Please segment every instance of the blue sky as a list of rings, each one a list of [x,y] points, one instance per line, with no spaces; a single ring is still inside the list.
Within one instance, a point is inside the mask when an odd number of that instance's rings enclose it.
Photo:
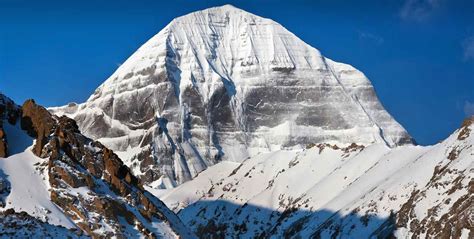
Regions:
[[[269,0],[223,1],[178,0],[168,1],[137,0],[93,1],[46,1],[0,0],[0,90],[19,103],[31,97],[46,106],[62,105],[70,102],[82,102],[123,62],[142,44],[160,30],[174,18],[196,10],[228,3],[253,13],[279,22],[306,42],[320,50],[326,57],[352,65],[364,72],[372,82],[383,105],[409,132],[421,144],[433,144],[445,138],[456,129],[467,115],[474,114],[474,1],[423,0],[383,1],[273,1]]]

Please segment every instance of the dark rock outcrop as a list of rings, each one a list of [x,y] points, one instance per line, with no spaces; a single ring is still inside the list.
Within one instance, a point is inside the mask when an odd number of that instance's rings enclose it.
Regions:
[[[470,117],[465,119],[462,124],[461,127],[461,129],[458,135],[458,140],[463,140],[470,136],[471,131],[469,127],[470,126],[473,124],[474,124],[474,116],[472,116]]]
[[[38,165],[40,171],[47,172],[49,180],[51,201],[61,208],[65,215],[73,221],[81,231],[94,238],[104,238],[111,237],[126,238],[140,236],[150,238],[172,237],[193,238],[194,236],[184,225],[177,216],[158,199],[145,190],[141,182],[121,160],[114,152],[98,142],[90,139],[81,134],[75,121],[64,116],[58,117],[51,114],[43,107],[36,104],[34,100],[27,100],[21,108],[12,103],[13,107],[7,112],[6,104],[0,104],[2,119],[10,119],[14,125],[20,120],[22,128],[26,134],[37,140],[32,150],[35,155],[45,159],[44,163]],[[5,139],[9,136],[0,128],[0,139]],[[25,223],[31,220],[22,213],[20,218]],[[9,185],[5,185],[5,190],[9,189]]]
[[[42,107],[37,105],[34,100],[30,99],[25,102],[22,107],[21,125],[22,129],[26,131],[31,137],[36,138],[36,143],[34,146],[33,151],[36,155],[41,156],[41,151],[47,142],[47,137],[51,134],[53,127],[54,122],[52,116],[46,109]]]
[[[11,185],[3,171],[0,168],[0,208],[2,208],[6,206],[6,199],[9,194],[10,194],[11,190]]]
[[[0,158],[3,158],[7,156],[7,142],[5,133],[1,124],[1,121],[0,123]]]
[[[60,226],[56,226],[43,222],[37,218],[33,217],[25,212],[16,212],[12,209],[9,209],[3,212],[0,212],[0,237],[5,238],[90,238],[85,235],[79,230],[72,229],[70,230]]]

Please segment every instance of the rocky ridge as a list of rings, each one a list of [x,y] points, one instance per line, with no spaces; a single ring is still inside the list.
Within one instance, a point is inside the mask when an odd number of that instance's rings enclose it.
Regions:
[[[248,159],[241,163],[224,162],[209,168],[194,179],[171,190],[154,192],[171,208],[176,211],[182,220],[202,238],[234,238],[238,237],[291,238],[472,238],[474,234],[473,212],[474,152],[474,117],[470,117],[447,139],[435,146],[404,146],[389,148],[382,144],[376,144],[363,147],[355,144],[343,148],[329,144],[310,144],[303,150],[285,150],[262,154]]]
[[[141,236],[151,238],[193,238],[194,236],[182,223],[178,217],[172,212],[158,199],[145,190],[142,184],[113,152],[101,144],[86,137],[81,134],[75,121],[64,116],[60,117],[52,115],[44,108],[38,105],[32,100],[27,100],[21,108],[8,101],[3,101],[15,107],[7,106],[3,104],[0,113],[1,119],[11,119],[10,115],[20,116],[15,119],[21,123],[21,127],[27,134],[35,139],[35,143],[31,149],[36,156],[42,158],[36,165],[36,173],[41,174],[47,183],[51,201],[63,212],[84,235],[100,238],[115,236],[120,237],[134,237]],[[5,131],[7,146],[17,143],[8,140],[10,135]],[[2,120],[4,124],[9,123],[18,124],[14,121]],[[6,198],[10,192],[5,190]],[[8,99],[4,96],[0,95],[4,99]]]

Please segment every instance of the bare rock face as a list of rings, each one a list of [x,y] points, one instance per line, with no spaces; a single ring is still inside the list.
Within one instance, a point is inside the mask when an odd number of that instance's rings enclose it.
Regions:
[[[328,143],[344,145],[355,143],[367,145],[380,142],[391,146],[414,143],[412,138],[385,110],[379,101],[372,85],[363,73],[349,65],[335,62],[325,57],[316,49],[307,44],[279,24],[269,19],[263,18],[228,5],[196,12],[177,18],[141,47],[108,79],[91,95],[87,102],[49,109],[55,114],[68,116],[75,119],[84,134],[99,141],[119,154],[138,177],[153,187],[173,187],[191,179],[209,166],[223,160],[240,161],[256,154],[285,148],[297,148],[312,143]]]
[[[3,129],[1,125],[0,127],[0,158],[5,158],[7,155],[7,143],[4,130]]]
[[[469,127],[473,124],[474,124],[474,116],[472,116],[464,120],[461,126],[461,129],[458,135],[458,140],[463,140],[469,137],[471,131]]]
[[[437,165],[429,182],[425,187],[414,191],[409,199],[401,208],[397,215],[397,227],[400,232],[410,235],[413,238],[474,238],[474,223],[473,219],[474,211],[474,177],[472,165],[473,154],[472,149],[474,142],[473,137],[469,136],[472,129],[473,129],[474,117],[470,117],[463,121],[460,129],[456,133],[457,135],[456,140],[447,150],[448,153],[446,162]],[[439,196],[435,201],[433,198],[434,194]],[[471,162],[471,166],[466,166]]]
[[[74,230],[69,230],[65,228],[60,226],[56,226],[43,222],[40,220],[27,214],[26,212],[15,212],[12,208],[4,212],[0,212],[0,235],[4,238],[74,238],[72,239],[81,238],[89,238],[80,231]]]
[[[7,198],[11,191],[11,185],[3,171],[0,168],[0,208],[4,208],[6,205],[6,196]]]
[[[36,143],[33,150],[34,153],[39,156],[41,155],[41,151],[47,142],[47,138],[51,133],[53,126],[54,122],[51,114],[44,108],[40,106],[36,105],[35,100],[28,100],[23,104],[22,108],[21,125],[22,129],[26,131],[31,137],[36,138]]]
[[[77,226],[79,231],[94,238],[108,238],[112,237],[125,238],[137,237],[158,238],[195,238],[194,234],[187,229],[178,217],[159,200],[144,189],[141,182],[121,160],[114,152],[101,144],[82,135],[75,121],[64,116],[58,117],[51,114],[43,107],[38,105],[32,100],[28,100],[21,107],[16,107],[16,115],[21,117],[21,126],[23,133],[35,138],[36,142],[32,150],[35,155],[46,160],[42,163],[34,164],[39,172],[46,172],[44,180],[49,184],[50,200],[59,207],[66,216]],[[4,198],[10,193],[11,185],[0,169],[0,206],[3,206]],[[43,227],[43,225],[22,216],[19,220],[28,227]],[[10,220],[0,222],[0,232],[3,227],[10,227]],[[10,140],[9,145],[14,146],[16,142]],[[36,236],[48,236],[48,232]],[[20,128],[16,133],[22,133]],[[9,234],[12,228],[7,228]]]
[[[137,233],[152,238],[163,236],[168,237],[181,236],[186,238],[192,236],[181,223],[177,216],[173,213],[160,201],[149,193],[145,191],[141,183],[114,153],[98,142],[93,141],[81,135],[75,121],[64,116],[59,118],[45,121],[51,122],[51,128],[37,127],[33,128],[53,131],[43,149],[39,148],[37,152],[43,152],[38,156],[49,157],[48,169],[51,188],[51,200],[63,209],[66,214],[73,219],[80,228],[94,237],[112,236],[131,237]],[[167,224],[173,231],[161,231],[155,227],[153,223],[160,223]],[[76,191],[80,188],[80,192]]]

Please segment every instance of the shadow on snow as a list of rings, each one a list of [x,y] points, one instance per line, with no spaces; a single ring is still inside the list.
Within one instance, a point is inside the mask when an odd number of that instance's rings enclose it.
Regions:
[[[253,205],[245,204],[241,205],[223,200],[217,200],[213,201],[199,201],[190,205],[178,213],[183,222],[189,226],[201,238],[318,238],[388,238],[392,237],[395,227],[395,214],[391,213],[389,217],[385,218],[380,218],[373,214],[360,215],[357,211],[348,212],[343,214],[327,210],[322,210],[312,211],[308,209],[303,209],[306,204],[300,204],[300,208],[291,207],[283,211],[278,211]]]

